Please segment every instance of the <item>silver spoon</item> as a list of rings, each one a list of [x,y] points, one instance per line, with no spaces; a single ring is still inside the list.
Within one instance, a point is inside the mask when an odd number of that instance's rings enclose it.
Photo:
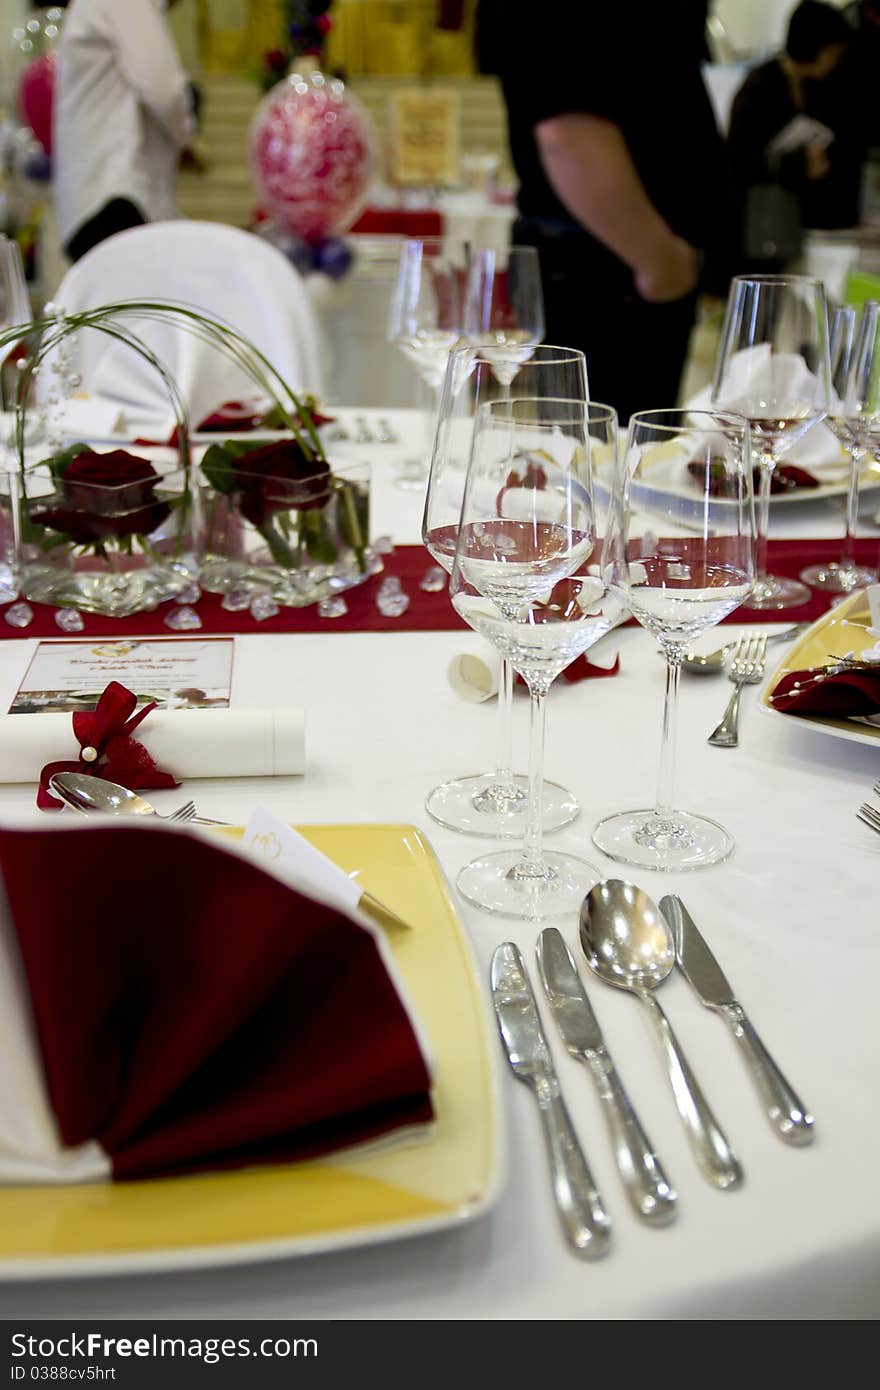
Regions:
[[[588,965],[607,983],[633,992],[650,1010],[661,1039],[676,1103],[699,1169],[710,1183],[723,1190],[735,1189],[743,1180],[742,1168],[703,1095],[665,1015],[653,992],[667,978],[675,964],[674,943],[666,920],[651,899],[632,884],[614,879],[596,884],[584,900],[580,913],[579,937]]]
[[[189,814],[183,815],[178,812],[166,817],[161,816],[149,802],[136,793],[121,785],[104,779],[76,772],[59,772],[50,777],[50,786],[66,804],[79,811],[90,812],[94,811],[117,815],[156,816],[162,819],[192,820],[198,823],[219,825],[224,823]]]
[[[725,661],[735,644],[735,640],[708,654],[703,655],[690,652],[685,654],[682,664],[684,670],[694,674],[721,674],[725,669]],[[766,634],[766,642],[792,641],[805,630],[810,624],[802,623],[772,634]]]

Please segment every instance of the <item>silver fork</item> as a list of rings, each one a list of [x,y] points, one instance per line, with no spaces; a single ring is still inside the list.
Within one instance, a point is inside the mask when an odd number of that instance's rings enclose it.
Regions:
[[[763,677],[766,660],[767,634],[761,634],[757,636],[739,638],[731,652],[728,663],[728,677],[734,684],[735,688],[720,722],[707,740],[711,745],[719,747],[736,747],[739,741],[738,729],[741,694],[743,685],[759,682]]]
[[[193,801],[188,801],[172,813],[164,818],[171,821],[183,822],[191,822],[204,825],[224,826],[230,824],[227,822],[206,818],[198,815],[196,806]]]
[[[880,834],[880,811],[865,802],[859,809],[856,814],[859,819],[877,833]]]

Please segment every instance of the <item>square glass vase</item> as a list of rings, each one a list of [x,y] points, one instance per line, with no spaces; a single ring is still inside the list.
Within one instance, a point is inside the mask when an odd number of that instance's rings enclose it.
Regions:
[[[143,478],[96,483],[56,476],[42,463],[19,474],[14,485],[0,499],[0,507],[10,508],[15,539],[14,568],[21,596],[32,601],[116,617],[125,617],[156,608],[159,603],[174,598],[195,580],[193,496],[187,470],[180,469]]]
[[[199,485],[200,536],[198,549],[201,587],[208,592],[266,594],[283,606],[304,607],[361,584],[369,577],[370,468],[366,463],[334,465],[330,477],[321,483],[250,473],[227,492],[220,492],[203,478]]]

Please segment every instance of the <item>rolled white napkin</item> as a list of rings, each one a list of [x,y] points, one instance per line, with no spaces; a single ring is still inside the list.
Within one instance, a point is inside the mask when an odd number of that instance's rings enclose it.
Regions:
[[[447,669],[448,680],[453,690],[460,698],[473,703],[482,703],[497,695],[501,684],[502,660],[500,652],[489,643],[481,642],[468,650],[457,653],[451,660]]]
[[[502,658],[500,652],[489,643],[481,641],[455,655],[448,665],[447,675],[450,686],[459,697],[471,703],[482,703],[498,695],[502,678]],[[618,657],[617,649],[607,644],[604,637],[585,654],[591,664],[605,670],[611,670]]]
[[[276,709],[152,711],[137,729],[134,737],[144,745],[158,766],[181,779],[195,778],[298,775],[305,771],[305,714],[301,708]],[[76,758],[78,750],[69,713],[0,715],[0,765],[4,782],[36,782],[45,763]]]

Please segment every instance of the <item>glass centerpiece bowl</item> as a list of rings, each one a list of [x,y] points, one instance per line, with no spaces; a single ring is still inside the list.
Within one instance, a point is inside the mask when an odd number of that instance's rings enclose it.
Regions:
[[[369,533],[369,465],[352,463],[332,466],[323,456],[306,459],[295,440],[250,446],[233,440],[209,448],[199,466],[201,499],[200,584],[207,591],[225,593],[235,590],[267,594],[285,606],[306,606],[361,583],[368,572],[367,540]]]
[[[368,576],[369,473],[365,465],[332,471],[313,418],[314,402],[297,397],[255,345],[227,324],[193,308],[170,301],[125,300],[71,315],[51,305],[44,318],[0,333],[0,349],[22,341],[26,349],[16,402],[16,467],[14,484],[2,490],[13,515],[15,581],[22,595],[33,600],[124,617],[180,595],[198,576],[205,587],[220,592],[242,587],[256,594],[269,591],[279,602],[301,605],[360,582]],[[98,330],[142,356],[161,377],[175,415],[178,463],[171,467],[119,449],[102,454],[80,443],[34,463],[27,458],[26,423],[35,373],[63,354],[69,334]],[[209,447],[197,472],[191,454],[186,407],[174,378],[136,330],[138,322],[167,321],[227,356],[248,376],[267,404],[266,424],[283,434],[269,445],[241,438]]]

